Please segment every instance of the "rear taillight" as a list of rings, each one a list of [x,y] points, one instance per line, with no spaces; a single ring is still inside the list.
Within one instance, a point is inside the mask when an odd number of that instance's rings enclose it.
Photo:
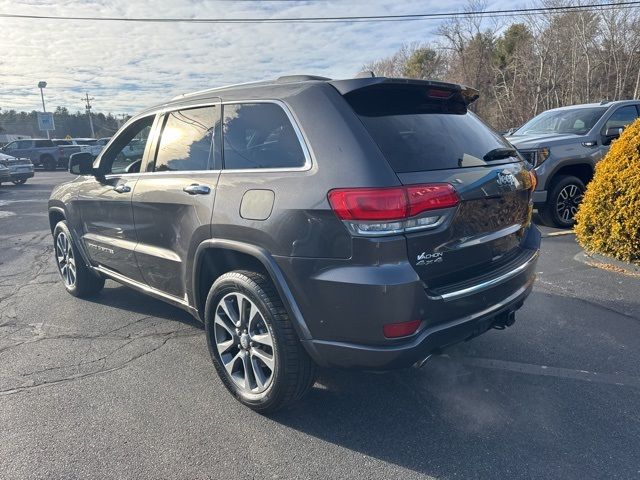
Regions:
[[[61,147],[59,147],[59,153],[60,155],[64,155],[64,149]]]
[[[444,183],[416,185],[386,188],[350,188],[336,189],[329,192],[328,197],[329,203],[336,214],[348,227],[354,233],[360,235],[386,235],[430,228],[434,228],[441,223],[443,215],[422,215],[426,212],[457,206],[459,200],[458,195],[452,185]]]
[[[387,324],[383,326],[383,332],[385,337],[390,338],[396,338],[408,336],[414,334],[418,329],[421,323],[420,319],[411,321],[396,323]]]

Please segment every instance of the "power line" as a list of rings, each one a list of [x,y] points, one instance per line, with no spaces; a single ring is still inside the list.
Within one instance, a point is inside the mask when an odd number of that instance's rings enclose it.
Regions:
[[[632,8],[640,5],[640,1],[627,1],[625,2],[592,4],[588,5],[578,5],[497,10],[416,14],[321,17],[290,17],[268,18],[263,17],[233,18],[153,18],[119,17],[65,16],[18,14],[0,13],[0,18],[30,19],[39,20],[97,21],[108,22],[168,23],[244,24],[253,23],[323,23],[356,22],[414,21],[436,19],[440,20],[457,18],[464,16],[498,17],[520,15],[533,15],[547,13],[584,12],[596,10],[604,10]]]

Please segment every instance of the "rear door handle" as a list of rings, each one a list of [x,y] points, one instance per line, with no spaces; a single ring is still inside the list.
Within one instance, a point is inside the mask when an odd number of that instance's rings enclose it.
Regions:
[[[210,187],[206,185],[196,184],[192,184],[183,188],[183,191],[191,195],[206,195],[210,193],[211,191]]]
[[[115,187],[114,186],[114,191],[118,193],[127,193],[131,191],[131,187],[127,186],[129,185],[120,184]]]

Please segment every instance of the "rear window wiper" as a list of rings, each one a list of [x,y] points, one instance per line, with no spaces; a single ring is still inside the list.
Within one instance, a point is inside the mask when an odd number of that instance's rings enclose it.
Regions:
[[[496,148],[490,151],[484,155],[483,160],[488,162],[489,161],[504,159],[511,157],[517,157],[517,151],[513,148],[508,148]]]

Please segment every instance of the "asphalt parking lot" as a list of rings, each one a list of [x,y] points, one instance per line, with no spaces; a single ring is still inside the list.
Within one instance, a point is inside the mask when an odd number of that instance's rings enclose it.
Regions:
[[[200,325],[184,312],[111,282],[95,300],[79,300],[66,294],[55,269],[45,204],[53,185],[71,177],[66,172],[40,172],[24,186],[1,185],[0,194],[0,478],[223,478],[227,479],[280,478],[640,478],[640,279],[590,266],[573,259],[581,251],[572,236],[546,229],[536,288],[511,329],[490,332],[430,360],[423,369],[383,373],[323,371],[310,394],[292,408],[270,417],[261,416],[233,401],[215,375]]]

